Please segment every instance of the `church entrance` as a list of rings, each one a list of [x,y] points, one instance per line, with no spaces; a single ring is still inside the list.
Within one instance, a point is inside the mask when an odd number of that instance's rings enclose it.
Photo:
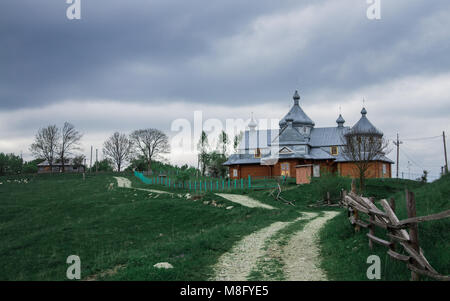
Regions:
[[[290,177],[290,164],[288,163],[282,163],[280,164],[281,172],[281,176]]]

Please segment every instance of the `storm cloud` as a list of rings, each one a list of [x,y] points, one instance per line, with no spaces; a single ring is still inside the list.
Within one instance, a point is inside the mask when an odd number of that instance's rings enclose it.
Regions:
[[[81,0],[81,20],[68,20],[65,13],[68,6],[64,0],[3,0],[0,4],[0,151],[25,152],[37,128],[67,120],[85,131],[84,145],[101,145],[103,139],[115,130],[128,131],[138,127],[156,127],[169,130],[172,120],[182,117],[192,119],[194,107],[215,118],[248,118],[252,110],[258,118],[281,118],[291,106],[293,90],[299,89],[302,97],[301,104],[317,126],[332,126],[340,108],[349,125],[357,121],[364,96],[370,119],[390,138],[400,132],[403,137],[427,137],[442,134],[442,130],[449,131],[450,104],[450,2],[446,0],[412,0],[381,1],[381,20],[369,20],[366,16],[367,4],[365,0],[253,0],[243,1],[231,0],[149,1]],[[438,175],[443,155],[437,142],[431,147],[426,141],[409,145],[409,155],[416,163],[415,172],[420,173],[423,166]],[[182,159],[172,156],[172,161],[181,163]]]

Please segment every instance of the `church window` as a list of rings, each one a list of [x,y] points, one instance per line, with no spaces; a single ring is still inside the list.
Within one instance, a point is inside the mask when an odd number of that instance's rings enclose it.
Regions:
[[[333,156],[337,156],[338,154],[338,147],[336,146],[332,146],[331,149],[331,153]]]
[[[258,148],[255,150],[255,154],[254,157],[257,158],[261,158],[261,152],[260,148]]]

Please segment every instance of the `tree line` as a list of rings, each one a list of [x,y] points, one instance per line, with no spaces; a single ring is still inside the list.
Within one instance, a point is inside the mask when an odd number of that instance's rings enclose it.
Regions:
[[[205,131],[202,131],[201,136],[199,140],[197,145],[198,155],[198,168],[202,176],[205,176],[207,174],[212,177],[219,178],[227,177],[228,168],[223,165],[227,160],[229,153],[229,149],[231,143],[234,151],[236,152],[243,134],[241,132],[232,139],[231,140],[229,136],[224,130],[219,134],[216,147],[215,147],[209,143],[209,138]]]
[[[170,153],[170,146],[168,137],[163,131],[153,128],[133,130],[130,134],[115,132],[104,141],[102,148],[104,159],[96,162],[91,166],[91,170],[102,171],[123,171],[125,166],[129,170],[136,170],[147,171],[150,175],[154,164],[159,170],[163,165],[167,170],[171,170],[167,164],[162,163],[164,154]],[[72,123],[65,122],[61,128],[56,125],[49,125],[38,130],[29,149],[36,159],[25,163],[20,156],[0,153],[0,175],[24,173],[35,173],[39,170],[37,164],[47,161],[51,172],[55,164],[61,167],[60,171],[64,172],[68,164],[78,167],[82,166],[86,170],[86,157],[78,152],[81,151],[81,140],[83,136]],[[231,147],[236,151],[242,136],[242,132],[231,139],[226,132],[222,131],[217,139],[218,143],[215,147],[209,141],[208,135],[203,130],[197,146],[198,152],[198,168],[191,167],[185,165],[175,171],[179,177],[203,176],[220,177],[227,177],[227,168],[222,165],[226,161]]]
[[[120,172],[126,164],[137,159],[145,161],[150,171],[152,160],[159,158],[163,154],[170,153],[170,147],[167,135],[160,130],[152,128],[135,130],[129,135],[117,132],[113,133],[103,144],[103,152],[105,159],[94,163],[93,169],[103,171],[111,171],[114,169]],[[47,161],[52,172],[55,163],[61,163],[61,172],[63,172],[71,157],[73,165],[82,166],[86,169],[85,162],[86,159],[84,155],[75,155],[75,152],[81,150],[80,146],[80,142],[83,135],[69,122],[65,122],[62,128],[52,125],[39,129],[30,148],[33,155],[38,159]]]

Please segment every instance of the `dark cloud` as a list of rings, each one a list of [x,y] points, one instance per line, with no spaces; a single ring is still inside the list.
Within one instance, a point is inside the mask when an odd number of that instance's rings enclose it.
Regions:
[[[241,1],[203,1],[144,1],[82,0],[82,21],[68,21],[64,13],[68,5],[64,1],[3,0],[0,5],[0,37],[2,44],[0,51],[0,108],[7,109],[36,106],[57,102],[67,99],[109,99],[150,102],[160,98],[184,100],[188,102],[219,103],[265,102],[290,94],[294,88],[301,87],[306,94],[313,94],[322,89],[346,91],[412,74],[431,74],[447,71],[450,65],[448,36],[434,33],[440,28],[449,28],[448,12],[450,4],[447,0],[424,1],[382,1],[382,21],[370,21],[365,18],[366,1],[357,4],[353,1],[311,1],[281,1],[263,0]],[[308,32],[298,28],[298,37],[284,47],[291,51],[277,53],[277,41],[283,42],[283,23],[277,36],[271,36],[270,25],[261,31],[254,27],[255,22],[277,16],[299,13],[310,8],[319,20],[295,20],[301,26],[308,25]],[[253,55],[227,63],[228,57],[238,57],[258,39],[264,41]],[[283,21],[277,20],[274,24],[275,31]],[[295,31],[286,34],[287,38],[295,36]],[[433,19],[438,19],[440,23],[434,24]],[[272,51],[268,58],[263,54]],[[329,11],[322,15],[330,5]]]

